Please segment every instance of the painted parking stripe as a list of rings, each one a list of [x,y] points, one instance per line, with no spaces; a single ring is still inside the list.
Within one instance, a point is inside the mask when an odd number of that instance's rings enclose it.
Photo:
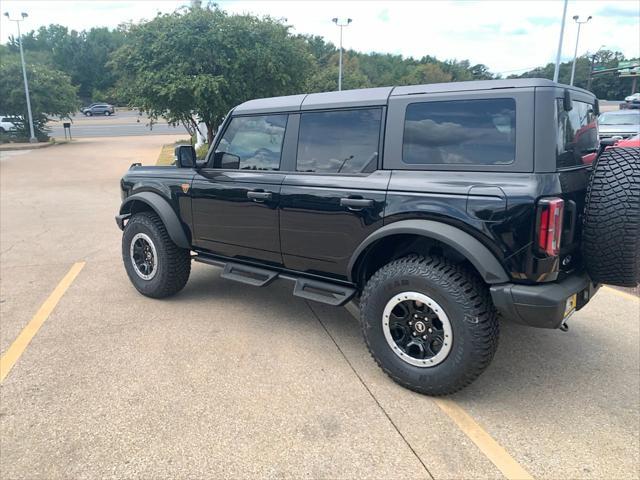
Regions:
[[[477,447],[501,472],[508,480],[532,480],[534,477],[525,469],[495,440],[459,405],[454,400],[439,398],[430,398],[460,429]],[[345,307],[348,312],[355,318],[359,320],[359,309],[353,302],[349,302]]]
[[[535,478],[527,471],[465,411],[454,401],[450,399],[437,398],[432,400],[465,434],[478,448],[501,472],[508,480],[530,480]]]
[[[62,297],[85,265],[85,262],[79,262],[74,264],[66,275],[59,283],[51,294],[45,301],[30,321],[7,350],[0,358],[0,383],[2,383],[21,356],[30,342],[53,311]]]
[[[640,298],[633,294],[619,290],[616,289],[608,286],[604,286],[603,289],[618,296],[639,302],[640,302]]]

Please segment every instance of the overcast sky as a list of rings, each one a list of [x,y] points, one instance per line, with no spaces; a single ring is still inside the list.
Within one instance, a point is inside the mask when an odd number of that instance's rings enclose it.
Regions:
[[[270,1],[222,0],[217,3],[225,10],[235,13],[249,12],[286,19],[296,32],[320,35],[337,45],[338,29],[330,20],[334,17],[350,17],[354,21],[344,32],[344,47],[364,52],[374,51],[418,57],[429,54],[440,59],[468,59],[473,63],[485,63],[493,73],[518,73],[555,60],[563,4],[561,0],[515,1],[436,1]],[[115,27],[122,22],[153,18],[159,12],[170,12],[190,2],[183,0],[119,0],[114,1],[3,0],[1,4],[2,12],[8,11],[14,16],[25,10],[30,15],[23,27],[27,31],[53,22],[78,30],[99,26]],[[576,36],[576,26],[571,17],[578,14],[583,19],[592,14],[593,20],[582,28],[578,53],[594,52],[602,46],[623,52],[627,58],[640,57],[640,0],[609,1],[593,0],[574,0],[569,2],[563,54],[563,60],[572,59]],[[0,20],[0,40],[4,43],[16,29],[3,15]]]

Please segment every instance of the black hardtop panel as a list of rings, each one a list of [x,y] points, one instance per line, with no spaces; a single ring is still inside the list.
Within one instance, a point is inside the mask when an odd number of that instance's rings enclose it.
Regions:
[[[307,95],[304,94],[297,95],[274,97],[250,100],[239,105],[233,110],[233,115],[238,115],[262,113],[268,113],[292,111],[299,111],[302,103]]]
[[[556,87],[565,88],[593,95],[592,92],[572,86],[556,83],[548,79],[536,78],[524,78],[523,79],[483,80],[459,82],[438,83],[421,85],[399,86],[394,88],[391,94],[392,97],[407,95],[437,93],[457,92],[487,90],[519,88],[542,87]]]
[[[486,80],[440,83],[421,85],[381,87],[296,95],[266,98],[251,100],[238,105],[233,111],[233,115],[257,114],[357,107],[376,106],[386,105],[390,97],[420,94],[473,91],[518,88],[543,87],[553,87],[566,88],[592,96],[591,92],[576,87],[555,83],[549,79],[531,78],[523,79]]]
[[[331,109],[336,108],[376,106],[386,105],[389,97],[395,87],[378,87],[376,88],[358,89],[333,92],[315,93],[307,95],[302,104],[301,110]]]

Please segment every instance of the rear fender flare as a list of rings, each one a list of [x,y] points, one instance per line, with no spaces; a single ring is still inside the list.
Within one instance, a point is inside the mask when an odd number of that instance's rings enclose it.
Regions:
[[[494,254],[478,240],[469,234],[453,226],[440,222],[428,220],[403,220],[386,225],[371,234],[357,247],[350,260],[348,267],[349,281],[356,281],[354,270],[358,260],[368,247],[378,240],[392,235],[403,234],[413,234],[433,239],[442,242],[455,250],[472,263],[487,284],[496,284],[510,282],[509,276]]]
[[[123,202],[120,208],[120,215],[131,213],[131,208],[135,202],[141,202],[149,206],[161,219],[170,237],[175,244],[180,247],[189,249],[191,246],[184,229],[177,215],[167,200],[157,193],[151,192],[141,192],[130,196]]]

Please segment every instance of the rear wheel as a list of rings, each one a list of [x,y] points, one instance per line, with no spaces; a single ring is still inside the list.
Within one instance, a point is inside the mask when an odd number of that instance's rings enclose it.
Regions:
[[[154,298],[163,298],[174,294],[183,289],[190,275],[190,250],[180,248],[171,240],[164,225],[158,216],[152,212],[142,212],[133,216],[126,225],[122,240],[122,254],[125,268],[130,279],[137,290],[144,295]]]
[[[603,153],[598,160],[591,177],[586,200],[582,241],[582,249],[588,273],[595,282],[631,287],[640,283],[640,148],[611,148]]]
[[[478,377],[490,363],[497,347],[499,331],[497,317],[486,286],[474,273],[439,257],[410,256],[387,264],[372,276],[364,289],[361,301],[361,320],[364,337],[372,356],[383,370],[396,382],[412,390],[430,395],[444,395],[453,393],[465,387]]]

